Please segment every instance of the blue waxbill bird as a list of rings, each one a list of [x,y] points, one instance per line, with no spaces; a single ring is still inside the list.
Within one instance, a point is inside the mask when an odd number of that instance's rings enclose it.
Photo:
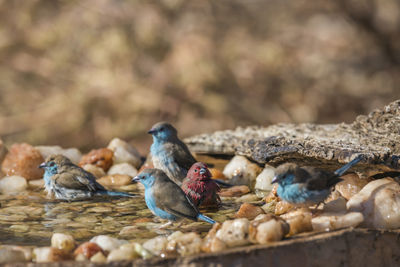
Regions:
[[[304,204],[309,205],[318,204],[324,201],[330,193],[332,187],[342,180],[340,177],[349,169],[360,161],[363,157],[359,156],[339,169],[334,172],[325,171],[311,167],[300,167],[293,163],[286,163],[281,165],[277,168],[275,176],[272,181],[272,183],[278,183],[277,193],[280,198],[287,202],[295,204]]]
[[[145,169],[132,180],[143,184],[145,188],[145,202],[153,214],[163,219],[168,219],[171,223],[180,219],[187,218],[195,221],[200,220],[213,224],[215,223],[215,221],[199,212],[198,208],[191,202],[182,189],[167,176],[162,170],[156,169]]]
[[[62,155],[50,155],[39,167],[45,169],[44,178],[46,191],[50,194],[53,193],[57,199],[65,200],[69,201],[74,200],[86,199],[96,196],[129,197],[135,196],[129,193],[109,191],[105,189],[102,185],[98,183],[93,175],[80,167],[74,164],[66,157]]]
[[[180,186],[182,185],[182,180],[186,177],[189,170],[197,161],[190,152],[185,143],[178,138],[177,131],[172,125],[166,122],[158,122],[147,132],[153,136],[153,142],[150,149],[154,168],[163,170],[167,175],[167,176]],[[213,180],[222,186],[231,186],[231,185],[219,180]]]

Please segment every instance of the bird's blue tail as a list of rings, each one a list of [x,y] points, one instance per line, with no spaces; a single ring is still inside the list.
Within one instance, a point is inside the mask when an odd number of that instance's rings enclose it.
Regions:
[[[362,160],[362,155],[359,156],[350,162],[345,165],[334,172],[336,176],[341,176],[349,169],[356,164]]]
[[[199,214],[197,218],[204,221],[209,223],[212,224],[216,223],[217,222],[212,219],[202,214]]]
[[[100,194],[98,195],[103,195],[115,197],[133,197],[136,195],[123,192],[109,191],[100,191],[96,193]]]

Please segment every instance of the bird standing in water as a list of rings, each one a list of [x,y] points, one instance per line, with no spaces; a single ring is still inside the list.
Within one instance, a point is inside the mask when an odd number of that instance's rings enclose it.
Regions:
[[[72,163],[67,157],[60,155],[52,155],[47,158],[45,162],[38,167],[45,169],[44,179],[45,183],[45,188],[48,194],[54,193],[55,197],[58,199],[70,201],[72,200],[85,199],[95,196],[132,197],[135,195],[122,192],[115,192],[106,190],[103,186],[98,183],[93,175],[80,167]]]
[[[340,177],[349,169],[363,159],[359,156],[339,169],[334,172],[330,172],[310,167],[300,167],[293,163],[285,163],[277,168],[275,176],[271,183],[278,183],[279,185],[277,193],[280,198],[287,202],[295,204],[304,204],[309,205],[318,204],[324,201],[330,193],[333,186],[342,180]]]
[[[217,205],[221,203],[221,199],[217,193],[220,191],[220,188],[216,182],[211,178],[211,174],[207,167],[207,165],[201,162],[197,162],[190,168],[185,179],[184,179],[181,187],[186,194],[198,208],[201,205],[209,206],[212,205]]]
[[[167,176],[162,170],[156,169],[145,169],[132,180],[143,184],[145,188],[145,202],[153,214],[163,219],[166,219],[170,221],[168,224],[183,218],[187,218],[195,221],[200,220],[213,224],[216,222],[208,217],[200,213],[196,206],[191,202],[182,189]]]

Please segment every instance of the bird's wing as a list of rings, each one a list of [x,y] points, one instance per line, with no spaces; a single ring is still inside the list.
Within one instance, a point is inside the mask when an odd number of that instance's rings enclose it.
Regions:
[[[301,183],[299,184],[305,183],[312,178],[311,175],[312,170],[313,172],[313,168],[305,167],[297,167],[294,172],[294,178],[293,183]]]
[[[309,167],[305,167],[305,168],[309,173],[309,179],[307,179],[306,183],[307,189],[312,190],[323,190],[328,189],[332,186],[341,181],[341,179],[329,172],[323,170],[319,170],[314,168]]]
[[[189,170],[191,166],[195,163],[196,163],[196,160],[190,152],[186,145],[181,141],[177,139],[177,142],[171,144],[172,157],[178,165],[187,170]]]
[[[105,190],[105,188],[95,181],[93,175],[83,170],[75,168],[77,169],[71,169],[68,171],[61,172],[61,173],[54,176],[54,180],[57,185],[62,186],[69,189],[84,190],[94,191],[101,190]]]
[[[157,206],[161,209],[180,217],[185,217],[193,220],[197,219],[198,212],[197,208],[193,205],[187,197],[182,189],[172,181],[165,182],[160,183],[155,183],[152,190]]]

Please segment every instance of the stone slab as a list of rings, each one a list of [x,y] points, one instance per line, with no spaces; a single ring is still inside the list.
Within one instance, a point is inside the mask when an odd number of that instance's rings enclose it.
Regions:
[[[336,124],[312,124],[308,123],[298,124],[283,123],[264,127],[253,126],[244,128],[240,127],[234,130],[217,131],[211,134],[203,134],[185,139],[185,141],[193,152],[215,155],[243,155],[261,164],[267,163],[276,165],[289,161],[301,162],[302,164],[330,166],[328,168],[335,168],[344,163],[348,162],[358,155],[364,155],[363,163],[357,164],[357,168],[372,168],[384,171],[391,171],[400,169],[400,99],[381,109],[377,109],[367,115],[358,116],[354,122],[349,124],[344,123]]]

